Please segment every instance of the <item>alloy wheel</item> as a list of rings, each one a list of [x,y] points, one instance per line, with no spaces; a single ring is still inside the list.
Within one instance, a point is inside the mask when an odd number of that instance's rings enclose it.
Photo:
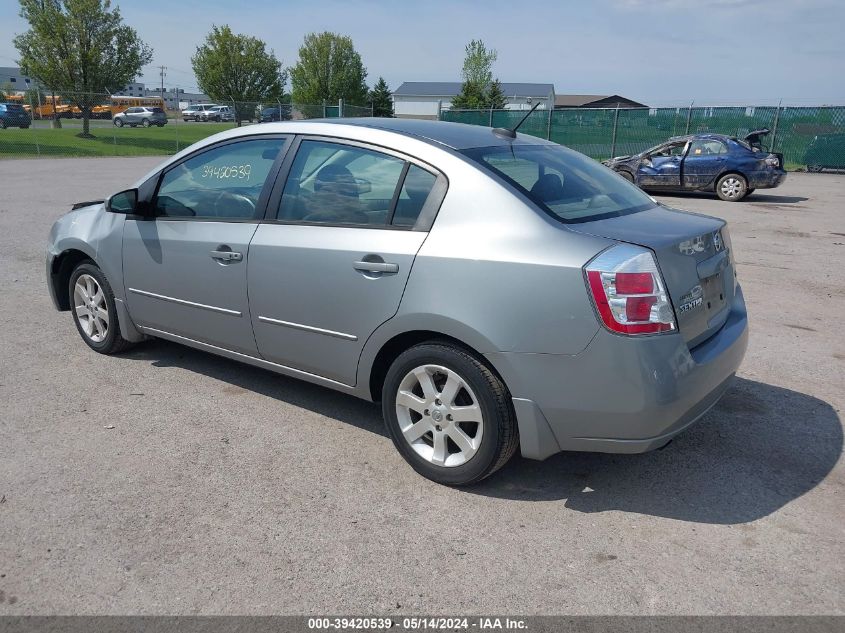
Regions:
[[[102,288],[94,277],[88,274],[82,274],[76,281],[73,294],[75,314],[84,333],[93,343],[102,343],[108,335],[109,323],[109,313],[105,295]]]
[[[402,435],[416,453],[431,464],[443,467],[455,467],[466,463],[476,454],[481,444],[484,428],[484,420],[479,401],[468,384],[457,372],[439,365],[426,364],[417,367],[408,372],[399,385],[396,398],[396,413]]]

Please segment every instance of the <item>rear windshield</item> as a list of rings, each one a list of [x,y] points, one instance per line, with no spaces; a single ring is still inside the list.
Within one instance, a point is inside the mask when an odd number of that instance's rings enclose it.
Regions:
[[[462,152],[486,169],[502,178],[555,218],[563,222],[582,222],[630,214],[653,207],[654,203],[648,195],[601,164],[583,155],[561,146],[549,145],[513,145],[469,149]]]
[[[10,111],[11,112],[23,112],[24,110],[23,106],[22,106],[18,104],[6,104],[5,106],[6,110]]]
[[[164,110],[162,108],[158,107],[151,108],[151,109],[153,113],[163,114],[164,112]]]

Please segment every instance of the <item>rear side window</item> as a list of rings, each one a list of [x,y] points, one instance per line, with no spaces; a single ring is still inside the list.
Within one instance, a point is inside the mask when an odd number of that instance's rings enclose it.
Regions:
[[[719,140],[711,139],[697,139],[692,141],[688,154],[688,156],[703,156],[727,154],[728,152],[726,145]]]
[[[187,217],[225,219],[248,219],[256,217],[256,208],[259,196],[272,166],[285,141],[280,138],[267,139],[252,139],[219,146],[188,159],[166,172],[161,179],[155,202],[156,215],[170,217]]]
[[[394,212],[392,224],[396,226],[403,226],[410,227],[414,226],[436,182],[436,177],[431,173],[415,165],[411,165],[408,170],[399,195]]]
[[[161,108],[159,107],[155,107],[151,109],[153,113],[159,114],[163,114],[164,112],[165,111]]]
[[[318,141],[303,141],[300,145],[285,186],[276,219],[308,223],[342,225],[387,225],[390,219],[390,213],[406,163],[401,159],[361,147]]]
[[[515,145],[486,147],[464,150],[464,154],[481,166],[510,184],[553,217],[563,222],[581,222],[629,214],[654,207],[652,200],[636,186],[620,178],[608,168],[585,156],[559,145]]]

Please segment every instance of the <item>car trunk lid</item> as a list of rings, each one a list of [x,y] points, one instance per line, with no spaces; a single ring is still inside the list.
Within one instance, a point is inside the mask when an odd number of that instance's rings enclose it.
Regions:
[[[675,311],[679,331],[689,346],[693,347],[713,335],[726,321],[734,293],[735,278],[732,255],[724,221],[711,217],[683,212],[656,205],[651,209],[628,215],[571,225],[572,230],[650,248],[655,254]]]

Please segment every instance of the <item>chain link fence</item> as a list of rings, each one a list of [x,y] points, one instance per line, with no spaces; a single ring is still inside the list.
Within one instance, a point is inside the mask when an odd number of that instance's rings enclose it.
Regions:
[[[342,101],[317,105],[283,103],[278,101],[242,102],[231,100],[208,104],[201,110],[167,109],[163,100],[155,96],[137,97],[68,93],[58,94],[31,91],[21,94],[6,95],[6,113],[0,113],[0,158],[160,155],[173,154],[195,142],[218,132],[240,125],[254,125],[275,121],[344,117],[372,117],[372,108],[347,104]],[[85,129],[82,107],[88,112],[88,135],[83,137]]]
[[[615,156],[635,154],[664,141],[671,136],[710,132],[742,137],[754,130],[768,128],[772,132],[762,141],[771,151],[783,153],[787,169],[809,168],[814,171],[824,167],[845,168],[845,106],[827,107],[744,106],[739,107],[624,108],[614,109],[572,108],[534,111],[520,128],[520,132],[552,140],[599,160],[604,160]],[[523,110],[443,110],[440,115],[441,120],[496,127],[514,127],[525,114]]]

